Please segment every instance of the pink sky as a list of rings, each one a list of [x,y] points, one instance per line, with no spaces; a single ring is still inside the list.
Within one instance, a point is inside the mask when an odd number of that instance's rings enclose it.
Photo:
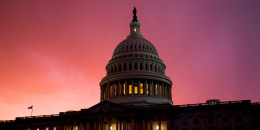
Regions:
[[[223,101],[251,99],[254,103],[260,101],[260,20],[260,0],[190,0],[172,1],[174,0],[150,1],[140,0],[136,1],[102,0],[95,1],[77,0],[55,0],[0,0],[0,109],[0,120],[7,120],[22,116],[29,116],[31,111],[26,108],[34,105],[34,115],[54,114],[70,110],[78,110],[91,107],[99,102],[99,81],[106,75],[105,67],[111,57],[115,47],[129,35],[129,24],[132,19],[133,6],[136,6],[138,19],[141,23],[141,32],[144,37],[155,45],[161,58],[167,66],[166,75],[170,77],[173,82],[173,98],[174,104],[188,104],[204,102],[208,99],[217,98]]]

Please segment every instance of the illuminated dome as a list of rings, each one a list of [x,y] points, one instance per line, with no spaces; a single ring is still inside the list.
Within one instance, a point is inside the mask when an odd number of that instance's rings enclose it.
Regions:
[[[129,105],[140,106],[144,105],[165,104],[172,104],[171,87],[172,83],[170,79],[165,75],[165,71],[166,67],[162,60],[160,59],[156,49],[152,43],[151,43],[142,36],[140,32],[140,27],[141,25],[138,21],[136,15],[136,8],[133,12],[134,14],[133,19],[130,25],[130,35],[115,48],[112,58],[108,63],[106,67],[107,75],[102,79],[100,83],[101,91],[101,101],[106,100],[120,104],[125,105]]]

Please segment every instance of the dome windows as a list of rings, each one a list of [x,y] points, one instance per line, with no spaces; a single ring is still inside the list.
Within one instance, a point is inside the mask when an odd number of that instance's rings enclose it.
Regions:
[[[166,83],[160,81],[152,80],[119,80],[121,81],[117,81],[109,82],[105,84],[101,87],[101,100],[104,100],[117,97],[128,96],[136,96],[140,95],[145,96],[154,96],[171,100],[170,96],[171,90],[170,85]]]

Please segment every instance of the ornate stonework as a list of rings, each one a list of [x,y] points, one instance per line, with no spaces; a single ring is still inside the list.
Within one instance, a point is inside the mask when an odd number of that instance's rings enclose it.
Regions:
[[[162,60],[160,59],[157,51],[153,44],[151,43],[142,36],[140,32],[140,28],[141,24],[137,21],[136,10],[134,10],[134,16],[132,21],[130,24],[130,35],[115,48],[113,55],[111,59],[108,63],[106,67],[107,75],[102,79],[100,83],[101,91],[101,101],[106,100],[120,104],[125,105],[132,105],[137,106],[159,104],[172,104],[172,100],[171,89],[172,83],[170,79],[165,75],[165,71],[166,67]]]

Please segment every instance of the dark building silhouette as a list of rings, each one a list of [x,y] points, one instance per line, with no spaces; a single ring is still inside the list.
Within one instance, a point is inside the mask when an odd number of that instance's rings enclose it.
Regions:
[[[106,67],[107,75],[100,81],[100,102],[90,108],[77,111],[60,112],[59,114],[27,117],[18,117],[14,120],[10,121],[0,121],[0,128],[2,130],[63,130],[260,130],[259,124],[260,111],[260,103],[252,103],[248,100],[221,102],[217,99],[213,99],[209,100],[205,103],[182,105],[173,105],[171,92],[172,88],[172,82],[165,74],[166,66],[160,58],[155,47],[141,35],[140,30],[141,24],[137,21],[136,10],[134,7],[134,14],[132,22],[130,24],[130,35],[115,48],[113,55]]]

